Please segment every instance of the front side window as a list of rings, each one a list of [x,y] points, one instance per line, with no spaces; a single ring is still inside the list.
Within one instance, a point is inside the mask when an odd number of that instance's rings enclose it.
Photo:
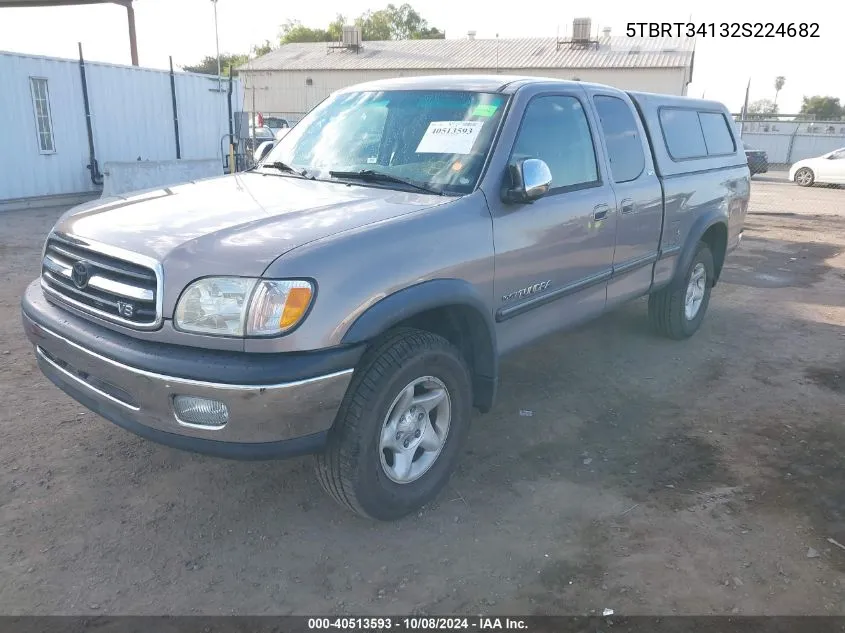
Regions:
[[[262,164],[269,165],[279,161],[313,178],[333,179],[331,172],[375,172],[451,195],[463,195],[471,192],[480,176],[508,99],[503,94],[466,91],[407,90],[340,92],[313,110],[280,141]],[[377,185],[401,188],[401,184],[382,181]]]
[[[592,137],[586,115],[579,100],[569,96],[543,96],[532,99],[525,111],[511,157],[512,164],[520,159],[535,158],[545,161],[549,167],[552,176],[551,191],[569,187],[588,186],[599,182],[596,156]]]
[[[39,149],[40,153],[55,153],[55,147],[52,126],[48,87],[47,79],[43,78],[31,77],[30,81],[31,93],[35,118],[37,137]]]

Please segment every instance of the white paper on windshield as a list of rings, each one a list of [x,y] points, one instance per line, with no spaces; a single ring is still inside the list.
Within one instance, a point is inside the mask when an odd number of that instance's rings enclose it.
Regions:
[[[484,121],[435,121],[430,123],[416,150],[417,153],[469,154],[484,124]]]

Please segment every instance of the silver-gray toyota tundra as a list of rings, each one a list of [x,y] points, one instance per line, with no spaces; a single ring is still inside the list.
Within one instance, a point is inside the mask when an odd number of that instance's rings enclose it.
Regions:
[[[460,456],[473,407],[485,413],[494,405],[500,357],[548,334],[597,316],[631,299],[649,294],[648,313],[657,333],[676,339],[690,337],[700,326],[727,254],[740,243],[749,196],[749,168],[729,112],[718,102],[624,91],[587,83],[495,75],[410,78],[379,81],[339,90],[317,106],[250,171],[86,203],[63,214],[45,240],[41,276],[28,287],[22,301],[23,322],[43,374],[78,402],[131,432],[170,446],[223,457],[263,459],[314,453],[322,487],[343,506],[373,519],[394,520],[422,507],[442,489]]]

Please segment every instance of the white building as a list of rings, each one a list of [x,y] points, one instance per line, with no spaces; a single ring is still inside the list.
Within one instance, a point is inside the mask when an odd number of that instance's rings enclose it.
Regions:
[[[508,39],[476,39],[472,34],[466,39],[382,41],[365,41],[356,46],[357,35],[345,36],[346,43],[305,43],[287,44],[237,69],[245,85],[245,110],[276,114],[297,119],[336,89],[362,82],[384,78],[438,74],[494,73],[541,76],[602,83],[626,89],[684,95],[693,77],[694,39],[612,37],[606,28],[602,37],[577,41],[552,38]]]
[[[227,82],[223,81],[221,90],[217,77],[177,72],[172,77],[168,71],[84,61],[84,74],[79,60],[44,57],[0,51],[0,75],[3,85],[0,95],[0,115],[3,149],[0,153],[0,209],[49,204],[68,204],[98,195],[101,187],[98,181],[106,163],[138,160],[169,161],[176,159],[223,159],[220,140],[229,130]],[[239,81],[234,81],[232,99],[233,111],[241,110],[243,92]],[[89,169],[93,152],[97,170]],[[176,124],[178,117],[178,156]]]

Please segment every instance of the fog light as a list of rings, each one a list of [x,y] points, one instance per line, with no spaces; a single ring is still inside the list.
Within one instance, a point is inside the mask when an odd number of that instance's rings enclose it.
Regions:
[[[223,427],[228,422],[229,414],[227,406],[222,402],[201,397],[178,395],[173,397],[173,405],[178,421],[182,424],[212,429]]]

